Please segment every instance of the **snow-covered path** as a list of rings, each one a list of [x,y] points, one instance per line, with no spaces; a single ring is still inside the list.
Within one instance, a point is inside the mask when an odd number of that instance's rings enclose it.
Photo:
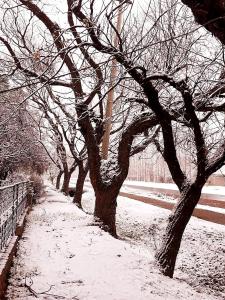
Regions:
[[[45,299],[50,300],[55,299],[116,300],[137,300],[166,299],[170,300],[177,299],[195,299],[210,300],[219,298],[196,292],[187,284],[178,280],[166,278],[160,274],[155,266],[152,258],[153,254],[137,246],[121,240],[116,240],[93,224],[92,216],[84,213],[71,203],[68,198],[48,187],[45,195],[34,208],[29,216],[24,236],[20,243],[18,253],[14,263],[7,293],[8,299],[13,300],[21,299],[26,300],[37,299]]]

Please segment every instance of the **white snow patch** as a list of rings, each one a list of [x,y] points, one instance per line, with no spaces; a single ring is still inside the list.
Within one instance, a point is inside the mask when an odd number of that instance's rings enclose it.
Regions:
[[[37,299],[45,299],[49,300],[56,299],[115,300],[188,299],[200,299],[204,300],[219,299],[213,296],[197,292],[186,283],[176,279],[170,279],[161,275],[154,264],[153,258],[154,254],[151,249],[133,244],[123,240],[116,240],[96,226],[93,226],[93,217],[84,213],[71,203],[68,198],[48,187],[46,196],[40,199],[39,204],[35,206],[29,217],[24,236],[20,242],[18,254],[15,259],[11,274],[10,283],[7,293],[8,299],[13,300],[21,299],[26,300]],[[168,213],[163,210],[130,200],[120,198],[118,222],[124,223],[120,227],[121,233],[123,226],[133,226],[138,218],[138,226],[143,223],[143,227],[151,222],[152,215],[158,218],[164,218]],[[84,193],[85,202],[93,205],[93,192]],[[32,289],[33,293],[25,286],[25,278]]]
[[[178,257],[175,272],[175,277],[180,280],[187,282],[193,286],[196,291],[205,292],[216,296],[216,299],[225,299],[225,226],[202,220],[195,217],[192,217],[185,231]],[[160,245],[170,212],[169,210],[143,203],[138,201],[123,197],[118,197],[117,218],[117,226],[119,235],[133,245],[137,246],[145,252],[148,257],[154,257],[156,251]],[[94,204],[94,195],[91,189],[83,195],[83,204],[87,212],[93,212]],[[158,197],[162,200],[162,195]],[[167,196],[163,196],[164,201]]]

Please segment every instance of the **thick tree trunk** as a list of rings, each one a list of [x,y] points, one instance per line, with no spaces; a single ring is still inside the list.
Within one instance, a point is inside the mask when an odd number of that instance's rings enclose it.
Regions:
[[[0,180],[6,180],[7,176],[8,176],[8,172],[6,171],[2,171],[0,174]]]
[[[66,195],[70,194],[69,193],[69,186],[70,180],[72,173],[70,172],[64,172],[64,176],[63,183],[61,191],[62,192]]]
[[[156,259],[159,264],[161,271],[163,274],[172,278],[173,277],[176,260],[177,256],[180,246],[183,234],[187,224],[192,216],[193,211],[199,200],[201,195],[202,185],[191,184],[193,185],[189,186],[182,192],[181,197],[176,207],[173,212],[169,218],[169,222],[167,226],[162,245],[160,249],[156,255]]]
[[[83,166],[79,166],[79,169],[78,176],[76,184],[75,193],[73,200],[73,204],[74,203],[80,208],[82,208],[82,203],[81,203],[83,191],[84,184],[85,180],[88,170],[88,168],[85,169]]]
[[[191,8],[193,14],[197,23],[201,24],[202,25],[209,31],[213,34],[221,41],[224,46],[225,44],[225,32],[224,30],[225,26],[225,22],[224,18],[225,10],[224,1],[222,0],[213,1],[205,0],[182,0],[182,2]]]
[[[99,190],[95,191],[96,200],[95,203],[95,208],[94,215],[102,224],[102,228],[111,234],[112,236],[117,237],[116,226],[116,216],[117,198],[119,191],[118,189],[107,187],[109,188],[104,188],[103,190]]]
[[[56,189],[60,189],[60,181],[63,174],[63,171],[60,170],[57,176],[56,181]]]

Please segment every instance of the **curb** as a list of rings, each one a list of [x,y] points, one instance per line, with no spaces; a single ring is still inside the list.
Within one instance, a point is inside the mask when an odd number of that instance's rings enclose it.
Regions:
[[[19,241],[23,234],[26,222],[27,215],[31,212],[31,207],[27,207],[19,222],[16,227],[15,236],[12,237],[8,245],[4,251],[0,253],[0,300],[6,299],[5,298],[5,294],[8,284],[8,279],[11,267],[13,263],[13,260],[17,250],[17,246]]]

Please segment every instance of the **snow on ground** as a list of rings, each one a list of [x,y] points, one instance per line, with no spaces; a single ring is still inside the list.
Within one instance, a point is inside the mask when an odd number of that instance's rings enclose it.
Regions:
[[[160,183],[154,182],[138,181],[134,181],[126,180],[124,183],[124,185],[130,186],[130,185],[142,187],[157,188],[164,189],[177,190],[178,192],[178,189],[176,185],[172,183]],[[225,188],[222,186],[205,185],[202,190],[203,193],[224,195],[225,197]]]
[[[198,219],[193,216],[186,229],[179,254],[175,273],[175,277],[180,280],[188,283],[197,291],[204,291],[221,299],[225,299],[225,226]],[[151,257],[159,247],[163,232],[167,223],[167,219],[170,213],[168,210],[123,197],[118,197],[117,216],[117,225],[119,236],[132,244],[130,245],[138,245],[147,251]],[[85,210],[93,213],[94,197],[92,190],[88,190],[84,195],[83,202]]]
[[[177,199],[171,196],[166,195],[158,192],[152,192],[144,190],[137,188],[133,188],[128,186],[124,186],[121,188],[121,192],[123,192],[137,195],[147,197],[164,201],[175,204],[177,201]],[[197,204],[196,208],[207,210],[208,210],[221,213],[225,215],[225,208],[218,207],[214,207],[209,205],[201,204]],[[224,200],[225,202],[225,199],[223,199]]]
[[[120,235],[127,239],[117,240],[93,224],[93,218],[90,214],[86,214],[73,205],[68,198],[48,187],[44,198],[42,197],[29,216],[24,236],[20,242],[18,252],[11,273],[10,283],[7,292],[8,299],[13,300],[21,299],[26,300],[37,299],[48,300],[57,299],[112,300],[187,299],[201,299],[205,300],[222,299],[218,296],[207,295],[200,291],[199,293],[182,280],[172,279],[162,276],[154,265],[153,254],[151,247],[146,247],[144,241],[144,234],[146,227],[155,228],[152,220],[154,215],[156,227],[161,225],[156,220],[163,220],[167,215],[166,211],[123,198],[119,198],[119,212],[118,221]],[[84,193],[86,206],[93,203],[93,192]],[[136,241],[136,243],[128,243],[128,236]],[[221,231],[215,226],[215,230]],[[141,247],[136,244],[141,243]]]

